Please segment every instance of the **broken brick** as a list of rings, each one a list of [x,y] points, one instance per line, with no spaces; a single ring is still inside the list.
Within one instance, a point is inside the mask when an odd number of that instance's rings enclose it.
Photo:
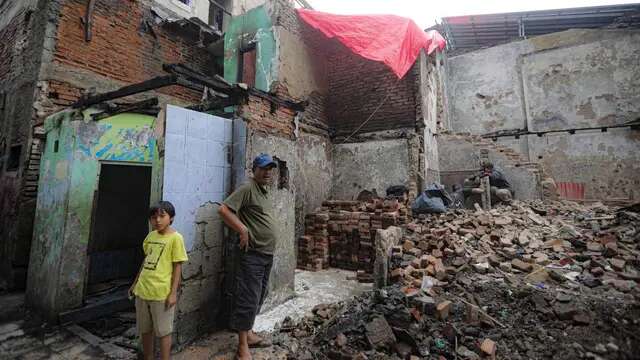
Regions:
[[[606,257],[612,257],[617,255],[618,253],[618,247],[616,242],[608,242],[604,247],[603,255]]]
[[[444,301],[439,303],[436,308],[437,318],[441,320],[446,320],[449,316],[450,310],[452,303],[451,301],[446,300]]]
[[[624,268],[626,264],[625,260],[624,260],[617,258],[616,258],[608,260],[613,268],[618,271],[622,271]]]
[[[415,243],[414,242],[409,240],[405,240],[403,244],[403,250],[406,252],[414,248],[415,247]]]
[[[524,272],[528,272],[531,271],[532,267],[532,265],[523,261],[519,259],[513,259],[511,262],[512,267]]]
[[[596,252],[600,252],[603,250],[603,246],[600,243],[596,242],[587,242],[587,250],[589,251]]]
[[[491,359],[495,359],[496,349],[496,343],[490,339],[484,339],[480,346],[481,351],[487,356],[491,358]]]

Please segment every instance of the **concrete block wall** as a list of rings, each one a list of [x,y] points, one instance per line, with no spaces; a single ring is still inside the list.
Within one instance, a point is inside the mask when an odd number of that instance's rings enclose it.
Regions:
[[[191,341],[204,332],[209,331],[220,326],[217,322],[219,313],[222,308],[223,254],[224,231],[222,221],[217,212],[217,206],[211,203],[206,203],[196,211],[195,220],[197,224],[197,232],[196,241],[188,254],[189,260],[183,268],[181,292],[178,304],[175,323],[176,331],[174,335],[179,347]]]
[[[640,29],[593,29],[589,30],[572,30],[535,37],[529,39],[475,51],[447,59],[446,84],[450,130],[456,133],[466,132],[481,134],[504,130],[548,131],[621,124],[640,118],[639,63],[637,59],[640,53]],[[500,143],[511,147],[531,162],[541,163],[556,182],[577,183],[585,187],[585,200],[605,200],[638,201],[640,180],[640,146],[638,131],[626,128],[602,132],[598,130],[586,132],[548,134],[541,137],[535,135],[499,139]]]

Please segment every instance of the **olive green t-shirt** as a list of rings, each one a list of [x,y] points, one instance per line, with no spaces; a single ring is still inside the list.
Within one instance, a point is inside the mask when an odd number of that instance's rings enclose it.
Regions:
[[[248,228],[249,236],[249,248],[256,251],[269,255],[273,255],[275,249],[276,239],[276,226],[273,215],[273,209],[270,195],[266,187],[260,186],[255,180],[251,179],[245,184],[240,187],[223,202],[229,208],[234,211],[242,223]]]

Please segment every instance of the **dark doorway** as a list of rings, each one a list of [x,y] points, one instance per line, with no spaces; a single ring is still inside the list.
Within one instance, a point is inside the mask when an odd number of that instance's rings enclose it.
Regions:
[[[143,258],[142,243],[148,232],[148,211],[150,199],[151,171],[151,166],[121,165],[101,163],[101,167],[97,192],[95,198],[91,238],[89,246],[89,268],[87,282],[87,295],[101,293],[131,283],[138,270]]]

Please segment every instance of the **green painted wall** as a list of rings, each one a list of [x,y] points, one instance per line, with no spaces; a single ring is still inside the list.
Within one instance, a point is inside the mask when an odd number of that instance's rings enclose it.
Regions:
[[[277,49],[273,25],[269,14],[264,6],[259,6],[241,15],[232,18],[225,35],[224,75],[227,80],[233,82],[240,82],[238,77],[242,44],[247,44],[252,40],[256,39],[256,67],[255,88],[265,91],[269,91],[272,82],[278,79],[277,73],[278,69],[277,62]]]
[[[82,302],[87,261],[87,248],[89,240],[94,197],[97,187],[101,161],[130,162],[150,164],[156,162],[158,158],[153,128],[155,117],[138,114],[122,114],[98,121],[87,120],[91,110],[83,112],[69,111],[50,116],[45,123],[47,134],[46,146],[42,159],[31,258],[27,288],[27,296],[30,303],[52,317],[62,310],[80,306]]]

